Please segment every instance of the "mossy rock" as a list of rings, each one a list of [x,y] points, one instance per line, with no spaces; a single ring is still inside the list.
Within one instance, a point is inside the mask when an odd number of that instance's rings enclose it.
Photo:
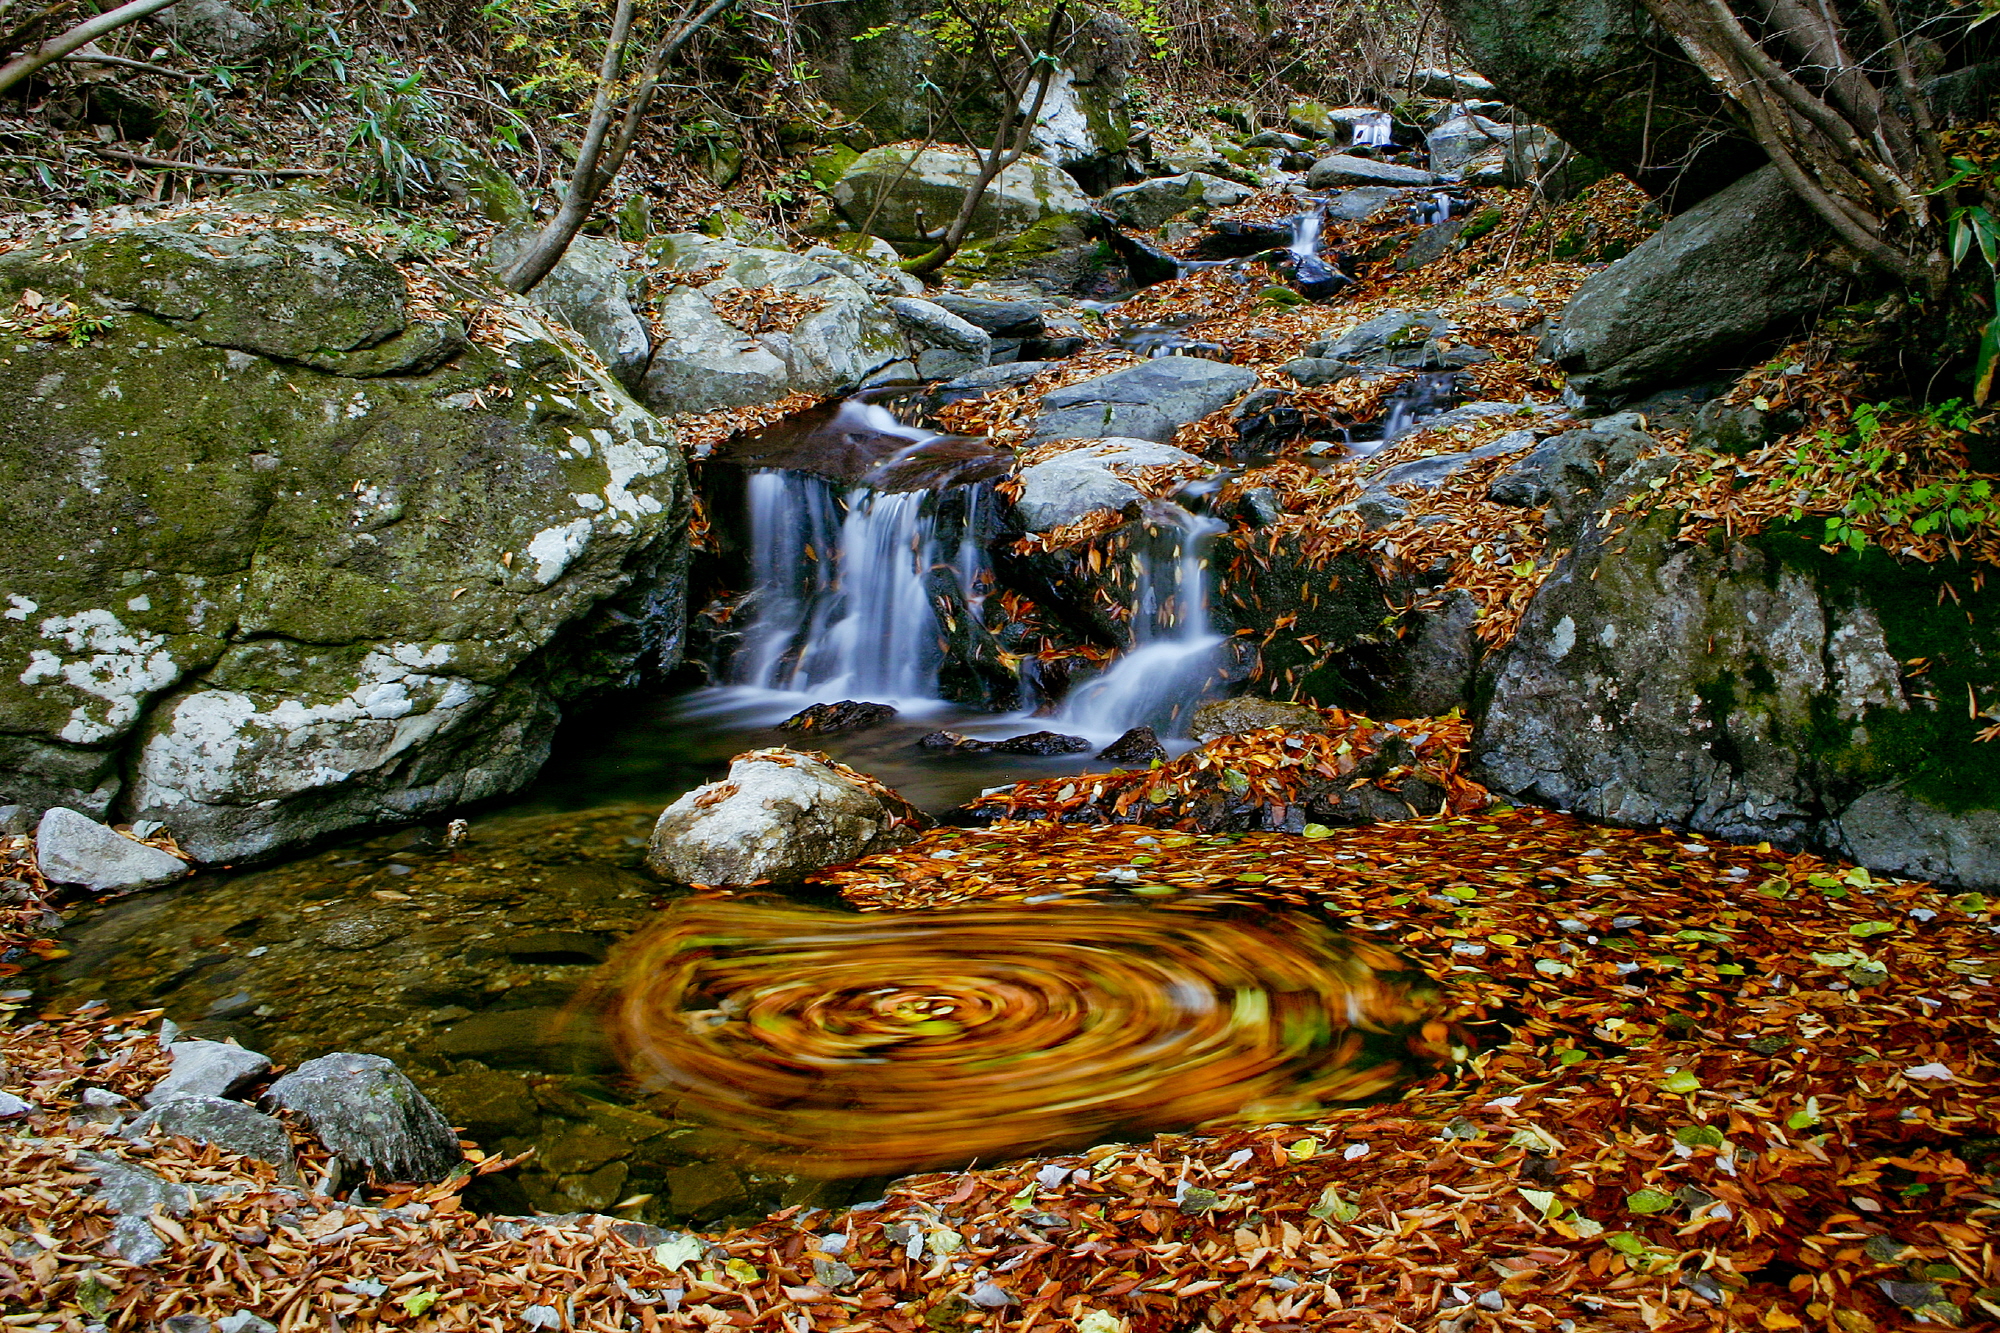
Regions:
[[[101,332],[72,343],[0,335],[0,485],[36,523],[11,525],[0,545],[0,800],[161,819],[204,861],[256,856],[350,825],[417,814],[513,789],[533,777],[562,704],[677,653],[686,489],[678,448],[602,371],[513,303],[498,307],[508,350],[468,344],[454,325],[436,332],[449,354],[369,375],[416,331],[400,273],[333,233],[261,232],[225,239],[179,222],[0,259],[0,304],[22,289],[114,308]]]

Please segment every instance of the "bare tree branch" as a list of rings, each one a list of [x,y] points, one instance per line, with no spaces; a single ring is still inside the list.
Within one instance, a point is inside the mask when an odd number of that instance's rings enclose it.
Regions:
[[[47,65],[60,60],[107,33],[176,4],[178,0],[130,0],[130,2],[79,24],[0,66],[0,92],[4,92]]]

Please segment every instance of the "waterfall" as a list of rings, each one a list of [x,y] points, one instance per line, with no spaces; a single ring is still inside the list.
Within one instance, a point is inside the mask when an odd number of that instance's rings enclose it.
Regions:
[[[1315,207],[1296,216],[1291,220],[1291,239],[1287,248],[1294,256],[1309,259],[1318,258],[1324,222],[1324,214],[1320,207]]]
[[[1392,119],[1389,113],[1383,112],[1354,122],[1351,146],[1393,147]]]
[[[1147,516],[1162,523],[1144,549],[1134,553],[1137,584],[1132,616],[1133,647],[1100,677],[1076,689],[1057,717],[1061,726],[1093,736],[1112,737],[1138,725],[1150,725],[1163,734],[1175,734],[1217,676],[1224,639],[1210,628],[1207,598],[1207,551],[1213,537],[1227,526],[1214,518],[1192,514],[1175,506],[1162,505]]]
[[[826,479],[798,472],[761,469],[749,478],[751,560],[755,589],[754,615],[732,673],[737,684],[833,699],[851,697],[882,701],[934,701],[942,652],[931,592],[937,566],[954,573],[969,604],[982,595],[986,584],[985,553],[976,536],[985,487],[980,487],[956,546],[940,551],[937,495],[931,492],[883,493],[860,486],[842,493]]]

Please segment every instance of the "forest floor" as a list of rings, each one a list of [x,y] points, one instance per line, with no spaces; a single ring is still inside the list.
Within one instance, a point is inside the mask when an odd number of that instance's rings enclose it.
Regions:
[[[0,1143],[7,1328],[152,1330],[174,1315],[252,1312],[280,1328],[917,1330],[1442,1329],[1820,1329],[1849,1333],[2000,1318],[1992,1171],[2000,1144],[1993,1047],[2000,1038],[2000,949],[1992,903],[1765,846],[1710,846],[1671,832],[1600,828],[1548,810],[1492,809],[1308,834],[1211,835],[1042,823],[934,830],[913,846],[823,875],[864,911],[1204,894],[1329,913],[1354,934],[1387,943],[1437,981],[1476,1049],[1469,1062],[1376,1105],[1330,1108],[1285,1124],[1231,1125],[895,1182],[878,1205],[850,1210],[787,1209],[752,1227],[692,1237],[599,1218],[541,1221],[477,1218],[459,1204],[466,1177],[429,1188],[371,1188],[364,1204],[279,1185],[270,1168],[179,1140],[130,1145],[80,1117],[85,1086],[139,1097],[166,1063],[142,1016],[11,1014],[2,1042],[10,1080],[37,1108]],[[109,1151],[200,1191],[202,1202],[151,1214],[166,1257],[146,1267],[105,1257],[113,1218],[84,1155]],[[307,1180],[324,1170],[325,1150],[294,1132]]]

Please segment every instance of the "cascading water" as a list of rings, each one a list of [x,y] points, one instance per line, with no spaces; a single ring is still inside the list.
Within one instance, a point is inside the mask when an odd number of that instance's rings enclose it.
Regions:
[[[1392,118],[1389,113],[1383,112],[1358,120],[1353,127],[1352,147],[1393,147],[1393,131]]]
[[[886,492],[863,485],[846,488],[808,472],[761,468],[747,478],[750,560],[754,588],[753,617],[731,670],[732,684],[793,694],[916,702],[936,700],[942,658],[935,599],[942,592],[976,609],[991,581],[982,539],[992,502],[988,487],[976,484],[948,489],[964,492],[953,525],[945,525],[944,491]],[[881,405],[851,400],[840,408],[833,426],[905,439],[911,443],[883,462],[876,471],[893,471],[908,455],[943,437],[899,421]]]
[[[1094,737],[1112,737],[1138,725],[1152,726],[1163,735],[1174,735],[1219,675],[1224,639],[1210,628],[1207,599],[1207,551],[1213,537],[1227,527],[1221,521],[1164,504],[1148,514],[1158,525],[1146,547],[1134,555],[1137,579],[1132,619],[1133,647],[1102,676],[1076,690],[1057,716],[1061,726]]]

